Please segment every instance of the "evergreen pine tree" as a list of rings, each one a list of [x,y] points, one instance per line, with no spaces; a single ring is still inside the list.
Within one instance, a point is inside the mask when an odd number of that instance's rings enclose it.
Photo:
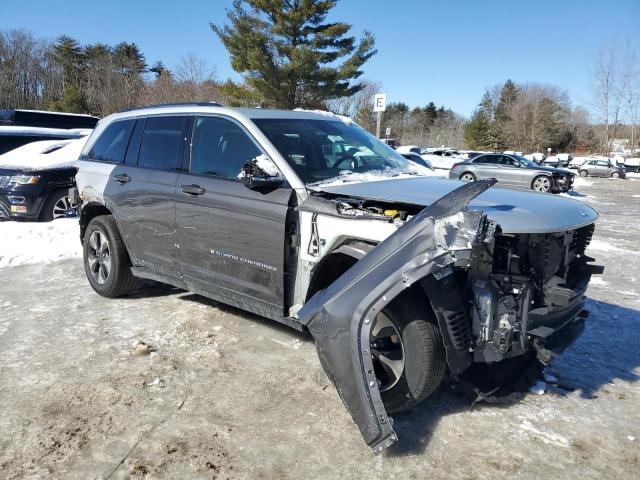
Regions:
[[[341,22],[327,22],[327,16],[330,10],[336,6],[338,0],[296,0],[284,2],[280,0],[235,0],[232,8],[227,10],[229,25],[211,25],[213,32],[218,35],[230,54],[232,67],[237,71],[244,74],[246,83],[260,92],[269,106],[284,108],[309,107],[323,107],[325,100],[352,95],[363,88],[363,84],[351,82],[362,75],[361,66],[376,53],[373,35],[367,31],[357,44],[355,37],[348,35],[351,25]]]

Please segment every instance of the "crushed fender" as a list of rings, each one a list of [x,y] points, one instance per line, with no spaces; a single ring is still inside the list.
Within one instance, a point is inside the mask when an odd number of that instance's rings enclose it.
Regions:
[[[382,401],[369,350],[369,335],[376,314],[405,289],[429,276],[439,279],[448,276],[454,266],[469,266],[473,246],[485,242],[489,223],[481,212],[464,209],[470,201],[495,184],[495,179],[466,184],[446,195],[416,215],[361,259],[327,288],[316,293],[299,312],[299,316],[314,338],[323,369],[334,384],[345,406],[358,426],[365,442],[378,454],[398,440]]]

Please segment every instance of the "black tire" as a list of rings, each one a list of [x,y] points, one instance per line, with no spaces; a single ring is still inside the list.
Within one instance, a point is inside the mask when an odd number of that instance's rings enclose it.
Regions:
[[[135,288],[136,278],[132,275],[130,260],[114,219],[108,215],[102,215],[94,218],[90,221],[86,229],[83,240],[83,257],[85,272],[91,286],[99,295],[110,298],[120,297]],[[94,244],[92,246],[92,237],[95,233],[94,241],[97,237],[107,241],[107,256],[109,260],[108,274],[104,275],[96,274],[95,267],[96,263],[91,262],[96,259]],[[98,265],[98,271],[102,268]]]
[[[433,313],[425,306],[424,299],[413,295],[402,295],[382,310],[396,327],[402,339],[405,363],[403,373],[395,385],[389,389],[380,393],[386,410],[391,414],[408,410],[414,407],[428,397],[439,385],[444,375],[446,368],[446,358],[442,338]]]
[[[54,214],[54,209],[58,203],[62,201],[72,205],[68,197],[68,189],[60,189],[52,192],[49,195],[43,206],[39,216],[39,220],[43,222],[48,222],[53,220],[57,217]],[[65,214],[60,216],[66,216]]]
[[[620,177],[620,173],[618,172],[612,172],[611,177],[615,179],[619,179]]]
[[[580,177],[586,177],[588,176],[588,172],[585,170],[580,170],[579,173]]]
[[[476,178],[474,174],[470,172],[464,172],[464,173],[460,175],[459,179],[463,181],[475,182],[476,180]]]

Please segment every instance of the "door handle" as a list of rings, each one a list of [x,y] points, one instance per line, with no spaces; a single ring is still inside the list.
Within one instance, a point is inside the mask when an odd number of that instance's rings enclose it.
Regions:
[[[193,184],[191,185],[182,185],[182,191],[187,194],[192,195],[202,195],[205,193],[205,189],[201,187],[198,185]]]
[[[122,184],[127,183],[131,181],[131,177],[129,177],[126,173],[124,174],[113,175],[114,180],[119,183]]]

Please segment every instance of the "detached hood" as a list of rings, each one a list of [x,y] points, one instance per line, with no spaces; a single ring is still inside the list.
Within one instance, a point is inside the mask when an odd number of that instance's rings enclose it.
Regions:
[[[593,209],[580,201],[545,193],[498,188],[494,187],[486,191],[470,202],[468,208],[472,210],[480,210],[489,218],[499,224],[504,233],[544,233],[559,232],[574,229],[594,222],[599,214]],[[406,178],[328,186],[317,186],[314,190],[342,196],[423,206],[428,206],[465,183],[465,182],[429,177]]]

